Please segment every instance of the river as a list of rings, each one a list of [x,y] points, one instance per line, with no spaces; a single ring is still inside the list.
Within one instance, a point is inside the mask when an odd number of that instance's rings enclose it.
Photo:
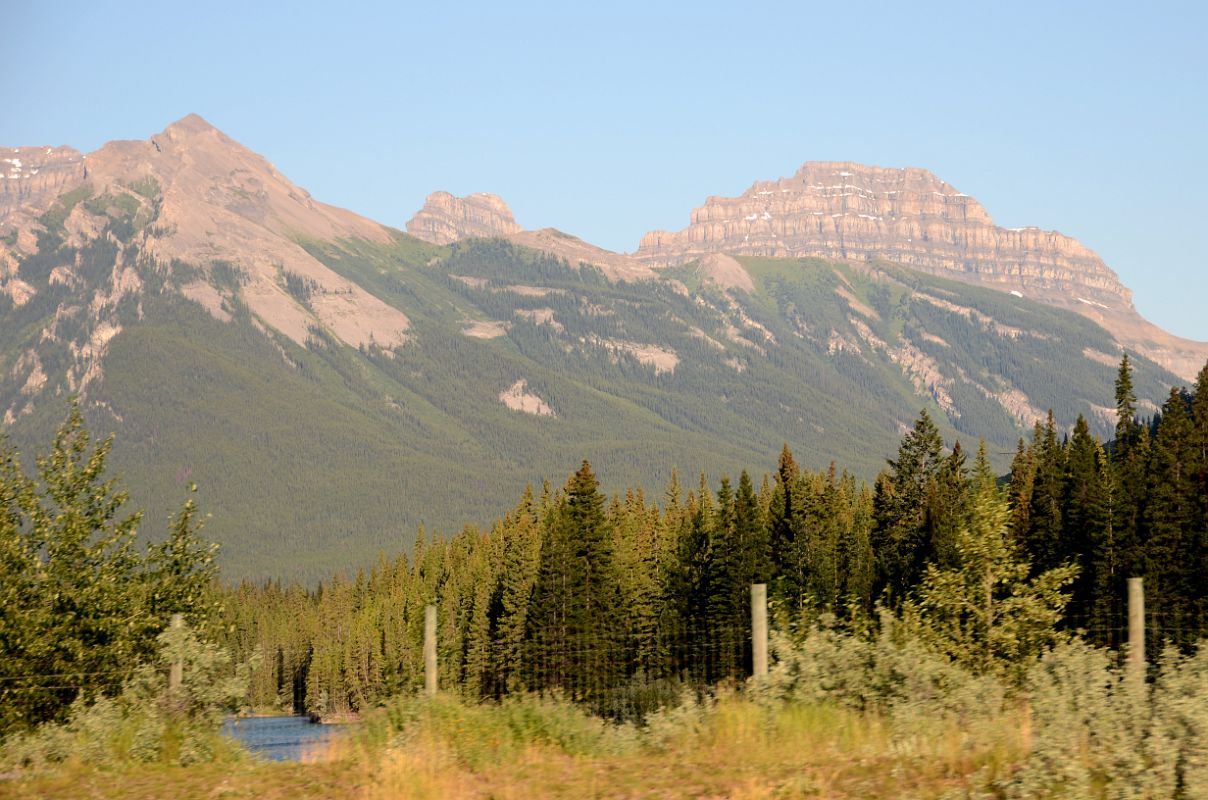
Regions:
[[[312,724],[306,716],[268,716],[264,717],[229,717],[223,724],[222,733],[239,741],[251,752],[269,760],[278,761],[298,761],[344,729],[341,725]]]

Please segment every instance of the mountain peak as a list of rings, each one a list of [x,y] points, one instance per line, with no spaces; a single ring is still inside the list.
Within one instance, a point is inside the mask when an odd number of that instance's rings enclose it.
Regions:
[[[436,244],[444,245],[466,238],[504,237],[519,233],[523,230],[516,222],[510,209],[499,196],[489,193],[474,193],[461,198],[444,191],[436,191],[427,196],[424,206],[407,222],[406,231],[415,237]]]
[[[1008,229],[997,227],[981,203],[924,169],[878,167],[849,162],[807,162],[790,178],[757,182],[739,197],[711,197],[691,214],[689,227],[677,232],[653,231],[642,238],[636,257],[654,266],[683,263],[711,253],[784,257],[810,256],[851,261],[883,260],[920,270],[1018,291],[1043,301],[1075,308],[1080,297],[1119,310],[1131,309],[1131,294],[1095,252],[1068,236],[1036,228]]]
[[[0,195],[0,221],[20,227],[38,226],[41,214],[64,192],[84,185],[94,198],[124,197],[123,203],[139,205],[142,219],[154,219],[135,236],[139,254],[165,264],[177,261],[205,269],[218,260],[234,266],[242,275],[241,299],[259,320],[302,346],[316,324],[347,344],[393,346],[406,339],[407,317],[329,269],[298,242],[361,239],[384,242],[391,236],[381,225],[345,210],[321,204],[279,172],[268,160],[223,133],[197,114],[190,114],[145,140],[112,141],[86,156],[63,153],[62,179],[48,180],[59,173],[29,169],[47,186],[22,190],[20,206]],[[82,241],[103,228],[104,203],[73,203],[63,224]],[[310,299],[298,303],[281,283],[287,273],[312,287]],[[207,293],[203,282],[185,289],[217,316],[221,316],[219,300]],[[20,165],[48,162],[57,155],[50,147],[38,153],[39,162],[26,155]]]
[[[168,138],[175,138],[214,132],[222,133],[197,113],[191,113],[172,123],[163,131]]]

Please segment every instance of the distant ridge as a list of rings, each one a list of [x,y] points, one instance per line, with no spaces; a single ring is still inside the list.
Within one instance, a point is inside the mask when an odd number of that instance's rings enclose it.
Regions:
[[[617,254],[577,241],[575,247],[545,232],[521,231],[503,201],[495,195],[472,195],[463,199],[436,192],[408,225],[409,231],[425,240],[443,244],[467,238],[496,236],[549,252],[572,262],[594,263],[615,277],[652,277],[652,271],[720,254],[782,258],[811,257],[858,263],[882,261],[1026,297],[1089,317],[1113,332],[1122,346],[1145,355],[1190,381],[1208,358],[1208,344],[1176,337],[1144,319],[1133,306],[1132,293],[1094,251],[1063,233],[1032,227],[1013,229],[997,227],[982,204],[923,169],[874,167],[850,162],[807,162],[790,178],[757,182],[737,198],[711,196],[691,214],[689,227],[679,231],[652,231],[643,236],[636,254]],[[482,213],[488,197],[490,214]]]

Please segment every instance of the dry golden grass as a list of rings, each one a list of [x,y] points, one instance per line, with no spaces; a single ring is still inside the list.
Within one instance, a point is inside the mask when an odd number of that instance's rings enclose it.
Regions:
[[[323,751],[312,751],[302,764],[247,763],[179,768],[147,768],[105,773],[76,764],[58,776],[29,781],[0,781],[0,797],[207,800],[246,798],[338,798],[342,800],[536,800],[543,798],[733,798],[741,800],[772,798],[933,798],[964,785],[976,772],[1001,770],[1022,758],[1027,726],[1023,715],[1004,715],[995,730],[970,731],[954,723],[932,726],[906,738],[882,717],[824,705],[763,705],[732,695],[690,719],[677,721],[658,736],[624,731],[569,748],[553,743],[547,734],[509,736],[502,725],[491,728],[503,714],[498,708],[468,707],[450,700],[437,705],[398,741],[385,747],[350,738],[336,739]]]

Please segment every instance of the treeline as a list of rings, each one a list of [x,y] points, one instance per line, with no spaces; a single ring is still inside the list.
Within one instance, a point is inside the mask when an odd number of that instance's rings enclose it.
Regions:
[[[1107,447],[1091,436],[1084,418],[1065,436],[1049,416],[1019,448],[1010,474],[997,490],[983,445],[971,462],[958,442],[948,450],[925,410],[872,488],[833,467],[824,473],[802,470],[786,444],[775,473],[756,483],[745,473],[711,487],[704,476],[688,491],[675,472],[658,502],[635,490],[607,499],[586,461],[561,489],[528,490],[514,509],[488,531],[469,527],[451,538],[419,536],[414,553],[311,588],[273,583],[232,587],[227,598],[230,647],[244,657],[260,654],[250,698],[253,705],[334,714],[364,710],[390,695],[422,685],[423,606],[438,605],[441,685],[475,699],[550,688],[605,710],[650,705],[678,687],[744,677],[749,667],[749,585],[769,583],[774,613],[784,625],[825,612],[854,627],[871,624],[877,604],[926,611],[942,588],[936,581],[971,564],[969,531],[984,525],[986,491],[1009,500],[1010,548],[1030,578],[1065,575],[1049,589],[1070,599],[1062,626],[1082,630],[1098,644],[1118,645],[1123,629],[1124,581],[1133,575],[1146,578],[1149,607],[1158,617],[1151,635],[1186,645],[1204,633],[1205,587],[1197,578],[1208,565],[1208,366],[1192,392],[1173,389],[1159,416],[1139,419],[1126,357],[1117,379],[1118,434]]]

